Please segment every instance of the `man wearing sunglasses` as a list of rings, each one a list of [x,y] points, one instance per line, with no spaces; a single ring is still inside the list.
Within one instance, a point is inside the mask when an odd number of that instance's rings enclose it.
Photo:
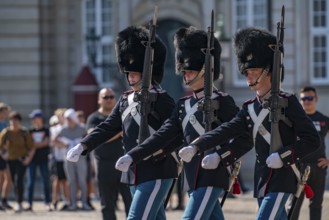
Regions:
[[[317,111],[316,106],[318,99],[317,93],[315,88],[309,86],[303,87],[300,91],[300,102],[307,115],[311,118],[320,137],[321,142],[320,149],[305,159],[304,162],[311,166],[311,172],[308,180],[308,184],[312,189],[314,193],[314,197],[310,199],[309,207],[310,213],[309,219],[316,220],[320,220],[322,215],[322,205],[325,188],[325,184],[327,169],[329,165],[329,161],[326,157],[325,147],[325,138],[329,130],[329,118],[321,113],[322,112]],[[301,196],[296,205],[291,220],[298,220],[301,207],[304,199],[304,195]]]
[[[102,220],[116,219],[115,211],[117,202],[118,194],[120,193],[122,197],[127,217],[132,200],[130,191],[126,184],[120,183],[121,172],[115,169],[115,163],[118,158],[123,155],[124,151],[122,147],[122,131],[112,138],[95,149],[92,155],[95,160],[96,170],[96,177],[101,203]],[[98,98],[98,102],[99,108],[88,117],[86,125],[89,134],[93,131],[95,127],[104,121],[112,111],[116,103],[115,92],[110,88],[104,88],[99,91]]]
[[[145,47],[144,43],[149,39],[149,32],[146,28],[131,26],[119,32],[115,43],[117,55],[117,60],[122,74],[125,74],[128,83],[132,90],[123,93],[111,113],[104,122],[100,124],[76,146],[68,152],[67,159],[71,161],[77,161],[81,153],[89,152],[116,135],[119,132],[123,131],[123,147],[126,152],[138,145],[139,131],[141,120],[140,107],[140,103],[134,100],[134,95],[141,90],[142,82],[142,76],[144,67]],[[178,176],[177,163],[173,157],[169,156],[155,162],[154,157],[149,157],[137,164],[132,165],[127,172],[123,172],[121,178],[121,182],[129,184],[132,195],[132,201],[127,220],[154,219],[162,220],[166,219],[164,205],[164,201],[169,191],[174,179]],[[150,114],[148,116],[148,126],[150,134],[158,130],[163,123],[169,118],[175,104],[173,99],[162,89],[159,84],[163,78],[166,53],[166,48],[161,39],[155,36],[155,42],[151,42],[154,50],[154,55],[151,84],[149,92],[156,96],[156,101],[152,101]],[[180,138],[177,142],[181,143]]]

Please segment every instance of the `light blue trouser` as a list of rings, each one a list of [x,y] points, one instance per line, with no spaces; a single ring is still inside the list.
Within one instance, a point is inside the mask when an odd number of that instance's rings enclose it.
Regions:
[[[291,194],[289,193],[277,192],[274,192],[266,194],[264,198],[258,200],[259,209],[256,218],[258,220],[286,220],[288,219],[286,210],[285,209],[285,205],[288,199]]]
[[[85,205],[87,204],[87,164],[86,157],[80,157],[78,161],[76,163],[65,160],[64,165],[65,172],[68,180],[69,184],[71,199],[71,205],[77,207],[77,184],[79,184],[79,186],[81,193],[81,200],[84,206]]]
[[[165,220],[166,218],[164,206],[164,202],[166,197],[173,182],[173,179],[158,179],[156,180],[150,181],[139,184],[135,186],[131,186],[130,189],[133,197],[127,220]]]
[[[222,194],[223,190],[222,188],[212,187],[200,187],[195,190],[190,192],[189,193],[189,200],[183,215],[182,219],[187,220],[224,220],[224,216],[218,198]]]

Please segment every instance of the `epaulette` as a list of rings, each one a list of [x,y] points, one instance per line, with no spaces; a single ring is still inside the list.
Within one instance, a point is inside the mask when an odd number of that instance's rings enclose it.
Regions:
[[[149,91],[153,93],[166,93],[166,90],[165,90],[161,88],[156,87],[152,87]]]
[[[254,99],[250,99],[244,102],[243,105],[247,105],[256,101],[257,97],[252,98]]]
[[[190,95],[182,97],[179,99],[179,101],[184,100],[190,99],[192,96],[193,95]]]
[[[133,90],[130,90],[123,92],[123,95],[128,95],[132,93],[133,92],[135,92]]]
[[[292,96],[292,94],[287,92],[281,91],[279,92],[279,96],[286,98],[290,98],[288,97]]]
[[[127,98],[130,94],[134,92],[133,90],[130,90],[123,92],[122,95],[123,98]]]
[[[212,91],[220,96],[228,96],[228,93],[227,93],[217,90]]]

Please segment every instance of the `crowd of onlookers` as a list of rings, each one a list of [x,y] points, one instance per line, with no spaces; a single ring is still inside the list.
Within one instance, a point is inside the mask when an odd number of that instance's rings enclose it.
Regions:
[[[94,166],[92,160],[92,156],[81,157],[77,164],[65,160],[66,152],[75,145],[87,134],[87,130],[85,126],[85,118],[83,112],[72,109],[58,108],[49,119],[49,128],[44,113],[39,109],[35,109],[29,114],[30,126],[22,126],[22,114],[11,109],[10,106],[4,103],[0,103],[0,191],[1,195],[0,210],[14,210],[15,212],[28,211],[33,211],[33,202],[36,198],[35,191],[37,173],[40,174],[43,192],[42,195],[45,204],[45,208],[49,211],[56,210],[94,210],[89,197],[96,194],[96,188],[94,178]],[[12,188],[15,195],[13,199],[9,202],[7,202]]]

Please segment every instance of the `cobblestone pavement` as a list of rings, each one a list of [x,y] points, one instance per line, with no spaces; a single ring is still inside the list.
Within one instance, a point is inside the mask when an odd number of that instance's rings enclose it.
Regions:
[[[98,201],[94,201],[93,203],[97,209],[94,211],[77,211],[73,212],[65,211],[56,211],[48,212],[42,202],[35,202],[33,212],[26,212],[16,213],[13,211],[0,211],[0,220],[58,220],[101,220],[100,205]],[[252,220],[255,218],[256,208],[257,207],[256,202],[254,198],[252,198],[252,193],[248,193],[243,195],[240,195],[233,199],[229,197],[225,202],[224,209],[224,213],[226,220]],[[167,220],[178,220],[182,215],[183,211],[173,211],[167,210]],[[325,200],[323,204],[323,217],[329,216],[329,190],[325,194]],[[300,220],[308,220],[308,202],[306,201],[303,205],[302,212],[300,216]],[[123,204],[119,203],[119,209],[120,209],[117,213],[118,220],[124,220],[125,216],[122,205]],[[11,201],[10,204],[15,205]]]

